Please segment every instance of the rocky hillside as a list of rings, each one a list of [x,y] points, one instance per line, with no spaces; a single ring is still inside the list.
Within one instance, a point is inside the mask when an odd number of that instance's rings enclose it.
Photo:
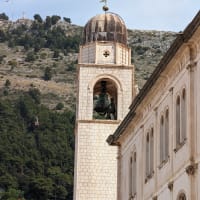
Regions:
[[[44,21],[37,16],[34,20],[20,19],[15,22],[12,22],[8,20],[0,20],[0,97],[4,98],[9,96],[13,98],[22,91],[27,91],[31,88],[36,88],[40,90],[41,94],[42,103],[53,109],[61,102],[64,106],[66,108],[74,109],[76,92],[76,67],[78,55],[78,45],[81,40],[82,28],[72,24],[66,20],[62,20],[59,18],[47,17]],[[136,80],[140,89],[152,72],[176,36],[176,33],[171,32],[155,31],[128,30],[129,35],[128,42],[132,50],[132,62],[135,66],[136,72]]]

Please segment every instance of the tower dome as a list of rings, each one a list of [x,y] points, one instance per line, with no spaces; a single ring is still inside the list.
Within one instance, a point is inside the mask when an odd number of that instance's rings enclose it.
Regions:
[[[127,43],[127,30],[124,22],[122,18],[118,15],[113,13],[107,12],[108,13],[98,15],[90,19],[87,23],[84,28],[83,43],[84,44],[97,41],[108,41],[121,43],[126,45]]]

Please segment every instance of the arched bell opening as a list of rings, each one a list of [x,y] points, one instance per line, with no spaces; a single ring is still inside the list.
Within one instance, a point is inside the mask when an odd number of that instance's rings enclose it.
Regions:
[[[103,78],[103,79],[98,80],[93,89],[93,119],[112,120],[116,120],[117,118],[117,88],[115,83],[111,80],[107,78]]]

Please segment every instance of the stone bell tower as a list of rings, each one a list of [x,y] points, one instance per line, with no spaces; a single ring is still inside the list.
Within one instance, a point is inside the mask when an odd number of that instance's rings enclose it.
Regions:
[[[106,139],[109,135],[113,133],[127,113],[130,105],[135,95],[134,78],[134,67],[131,63],[131,51],[127,44],[127,30],[123,20],[116,14],[106,12],[106,13],[98,15],[90,19],[84,28],[83,41],[82,45],[80,49],[78,67],[78,86],[77,109],[76,118],[75,141],[75,163],[74,186],[74,200],[117,200],[117,148],[107,144]]]

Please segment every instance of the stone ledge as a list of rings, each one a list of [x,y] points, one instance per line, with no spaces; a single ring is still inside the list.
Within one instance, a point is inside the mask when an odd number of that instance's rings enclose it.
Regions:
[[[81,67],[88,67],[86,68],[90,67],[94,68],[95,65],[95,68],[115,68],[120,69],[118,68],[127,69],[133,69],[134,65],[126,65],[120,64],[122,65],[114,64],[102,64],[88,63],[79,63],[78,66]]]
[[[77,120],[78,123],[92,123],[107,124],[118,124],[122,121],[120,120]]]

